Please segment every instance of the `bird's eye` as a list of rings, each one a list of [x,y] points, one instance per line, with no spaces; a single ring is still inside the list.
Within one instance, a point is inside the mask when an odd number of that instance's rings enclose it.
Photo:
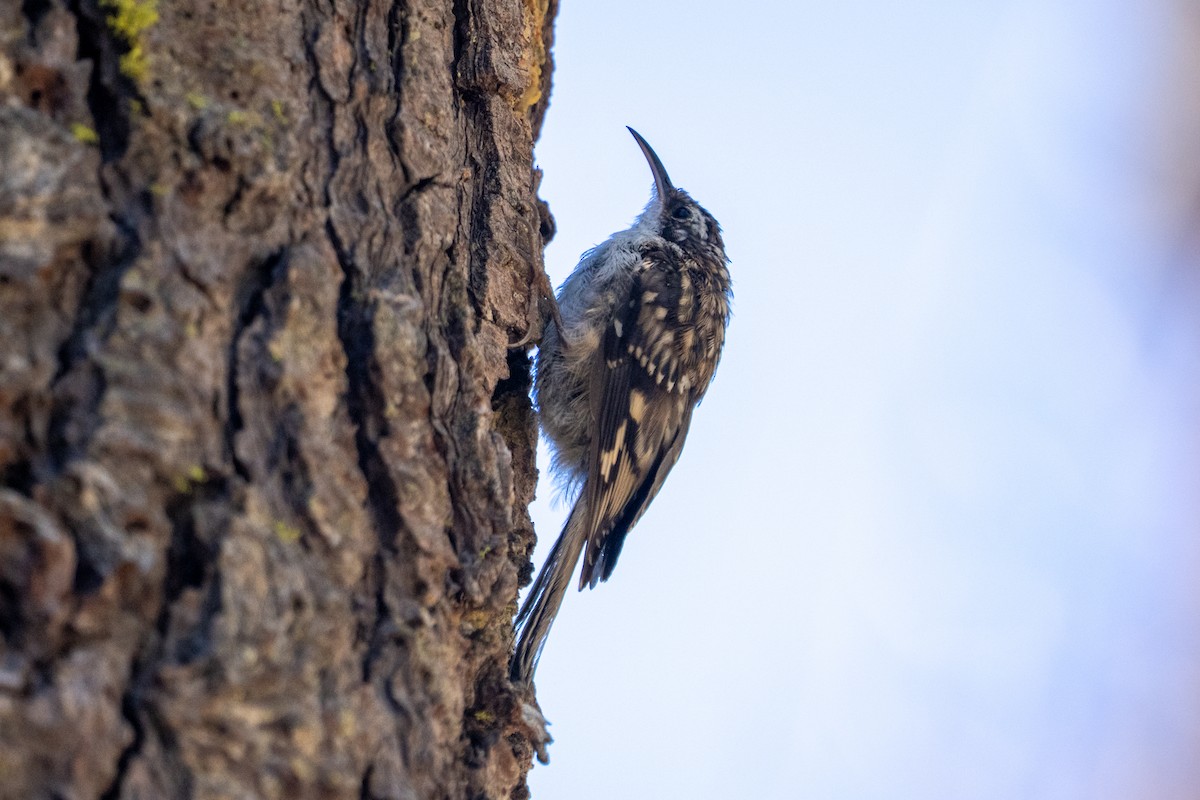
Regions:
[[[672,216],[677,219],[681,220],[688,219],[691,215],[690,207],[685,206],[680,206],[673,211]]]

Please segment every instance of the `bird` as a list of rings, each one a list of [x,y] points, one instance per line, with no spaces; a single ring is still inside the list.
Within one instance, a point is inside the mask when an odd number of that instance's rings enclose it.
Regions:
[[[720,359],[731,314],[732,287],[721,229],[715,218],[682,189],[675,187],[657,154],[637,131],[628,128],[648,163],[654,180],[651,199],[630,228],[616,233],[584,255],[557,292],[558,314],[547,323],[537,354],[534,392],[540,425],[553,450],[552,471],[569,491],[577,492],[571,512],[516,617],[517,642],[509,671],[514,685],[531,686],[540,654],[582,554],[579,590],[610,578],[626,537],[658,493],[682,451],[694,411],[712,381]]]

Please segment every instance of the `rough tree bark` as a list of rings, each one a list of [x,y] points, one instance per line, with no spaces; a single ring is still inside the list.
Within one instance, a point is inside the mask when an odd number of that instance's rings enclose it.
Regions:
[[[532,149],[548,96],[553,0],[285,0],[271,4],[188,0],[0,0],[0,733],[0,798],[524,798],[531,749],[517,722],[506,669],[518,583],[528,580],[535,443],[527,354],[509,342],[537,340],[541,250],[553,224],[537,197]]]

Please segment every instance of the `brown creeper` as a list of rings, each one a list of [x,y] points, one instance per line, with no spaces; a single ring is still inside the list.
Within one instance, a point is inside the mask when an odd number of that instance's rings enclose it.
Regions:
[[[580,489],[575,505],[518,615],[519,639],[510,670],[516,683],[530,684],[540,653],[581,553],[584,557],[579,587],[592,587],[611,575],[626,536],[649,506],[681,453],[693,411],[711,382],[720,357],[730,313],[730,278],[718,222],[685,192],[673,186],[660,160],[644,139],[630,128],[653,173],[656,193],[630,229],[615,234],[585,255],[557,293],[562,325],[549,324],[538,352],[535,390],[541,425],[555,451],[553,470],[569,484]]]

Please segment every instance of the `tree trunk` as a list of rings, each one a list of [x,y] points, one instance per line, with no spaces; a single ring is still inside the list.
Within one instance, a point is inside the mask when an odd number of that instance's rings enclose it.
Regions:
[[[0,798],[522,798],[531,752],[506,675],[518,583],[528,580],[536,433],[524,343],[540,336],[541,249],[553,223],[537,198],[531,148],[546,104],[554,0],[334,0],[272,4],[142,0],[0,0],[0,696]]]

